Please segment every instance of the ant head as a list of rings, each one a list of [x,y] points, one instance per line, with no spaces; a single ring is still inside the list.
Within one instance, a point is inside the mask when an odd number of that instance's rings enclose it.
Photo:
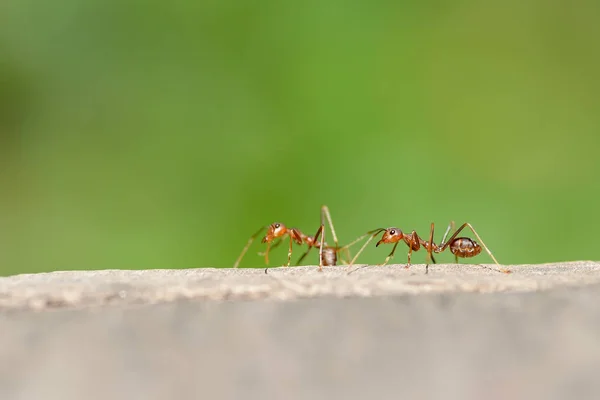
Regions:
[[[394,228],[389,228],[385,230],[383,235],[381,239],[376,245],[376,247],[383,243],[395,243],[403,239],[403,234],[401,230],[397,228],[393,227]]]
[[[271,224],[269,228],[268,235],[269,235],[275,238],[283,236],[287,231],[287,229],[284,224],[276,222],[276,223]]]
[[[287,233],[287,229],[284,224],[280,223],[274,223],[270,225],[269,226],[265,236],[262,240],[261,242],[264,243],[270,242],[274,239],[282,236],[286,234]]]

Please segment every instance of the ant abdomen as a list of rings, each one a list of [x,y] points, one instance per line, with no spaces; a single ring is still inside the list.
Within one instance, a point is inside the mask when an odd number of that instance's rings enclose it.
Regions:
[[[322,253],[322,262],[323,266],[336,266],[337,264],[337,253],[336,248],[326,247],[324,247]]]
[[[461,258],[469,258],[474,257],[480,254],[482,250],[481,246],[475,241],[469,238],[465,237],[460,237],[453,240],[450,245],[450,251],[455,255]]]

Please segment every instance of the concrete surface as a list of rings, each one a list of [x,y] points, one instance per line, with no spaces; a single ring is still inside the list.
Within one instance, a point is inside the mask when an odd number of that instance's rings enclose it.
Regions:
[[[511,266],[513,273],[507,276],[478,266],[435,265],[426,276],[422,265],[406,270],[401,266],[365,267],[348,275],[347,267],[329,268],[319,275],[315,267],[277,268],[265,275],[263,270],[197,270],[61,272],[0,278],[0,399],[92,399],[389,399],[598,399],[600,390],[600,262],[579,262],[558,264]]]

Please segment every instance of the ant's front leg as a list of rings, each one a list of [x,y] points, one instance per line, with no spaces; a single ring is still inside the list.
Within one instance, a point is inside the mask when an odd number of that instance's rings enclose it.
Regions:
[[[393,259],[394,254],[399,242],[396,242],[391,252],[386,258],[384,262],[385,263],[380,264],[380,266],[383,266],[387,264],[392,257]],[[410,255],[409,257],[409,264],[410,262]]]
[[[249,238],[246,244],[241,253],[235,262],[233,266],[233,268],[238,268],[240,263],[250,246],[254,241],[263,231],[269,227],[269,225],[267,225],[262,227]]]
[[[278,238],[277,241],[275,241],[271,247],[271,250],[276,248],[282,243],[282,239],[280,238]],[[260,256],[265,256],[266,252],[266,251],[262,252],[258,252],[257,254]]]

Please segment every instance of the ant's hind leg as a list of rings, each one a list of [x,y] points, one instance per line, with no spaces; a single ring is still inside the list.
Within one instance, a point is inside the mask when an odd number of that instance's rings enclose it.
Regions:
[[[346,254],[345,255],[346,259],[342,258],[342,263],[347,264],[349,264],[351,260],[351,255],[350,251],[348,247],[347,247],[344,249]]]
[[[336,249],[339,247],[338,239],[336,234],[335,231],[332,220],[329,210],[327,206],[323,205],[321,208],[321,224],[324,225],[325,223],[324,219],[326,219],[329,225]]]
[[[450,238],[447,243],[445,243],[442,249],[448,246],[465,227],[468,227],[473,233],[481,245],[486,251],[492,259],[496,264],[496,265],[500,265],[492,253],[475,230],[470,223],[467,222],[460,226],[454,233]],[[501,268],[496,271],[507,273],[511,273],[512,271],[505,269]]]
[[[449,232],[455,228],[455,224],[454,221],[451,221],[446,230],[443,236],[443,238],[440,245],[440,248],[444,246],[446,242],[446,238],[448,237]]]
[[[492,259],[497,265],[500,265],[492,253],[475,230],[470,223],[467,222],[460,226],[454,233],[449,240],[445,245],[446,246],[455,239],[458,234],[466,227],[468,227],[473,233],[481,245],[486,251]]]

